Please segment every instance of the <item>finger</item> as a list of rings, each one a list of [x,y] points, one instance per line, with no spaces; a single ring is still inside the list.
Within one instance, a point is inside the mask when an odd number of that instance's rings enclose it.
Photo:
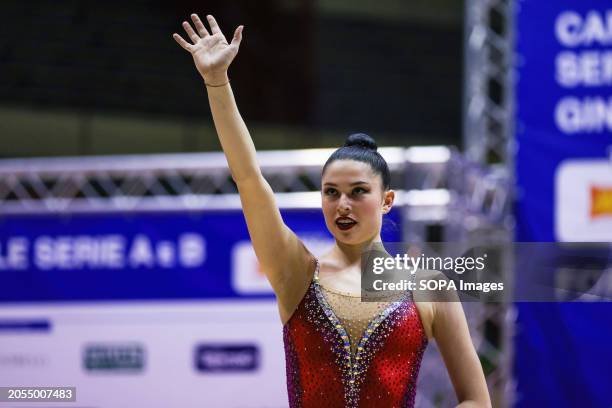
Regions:
[[[185,31],[194,44],[198,42],[200,38],[195,32],[191,26],[187,21],[183,21],[182,25]]]
[[[192,14],[191,17],[200,36],[203,38],[211,34],[209,34],[209,33],[202,22],[197,14]]]
[[[242,34],[244,26],[241,25],[236,29],[233,37],[231,43],[233,45],[239,46],[241,42],[242,38]]]
[[[184,49],[187,51],[191,52],[191,45],[180,36],[179,34],[175,33],[173,35],[174,40]]]
[[[213,35],[219,33],[221,33],[219,26],[216,21],[212,15],[207,15],[207,19],[211,28],[211,31]]]

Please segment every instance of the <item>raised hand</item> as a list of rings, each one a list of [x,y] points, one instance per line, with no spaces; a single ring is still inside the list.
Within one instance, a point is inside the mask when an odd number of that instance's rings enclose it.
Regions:
[[[197,69],[207,83],[213,85],[217,82],[227,78],[227,69],[237,54],[242,37],[243,26],[236,27],[231,43],[228,43],[226,39],[213,16],[208,14],[207,19],[210,26],[210,33],[206,28],[200,19],[196,14],[192,14],[191,18],[195,26],[197,33],[187,21],[183,21],[182,25],[192,43],[190,43],[185,40],[178,34],[174,32],[173,37],[182,48],[191,53]]]

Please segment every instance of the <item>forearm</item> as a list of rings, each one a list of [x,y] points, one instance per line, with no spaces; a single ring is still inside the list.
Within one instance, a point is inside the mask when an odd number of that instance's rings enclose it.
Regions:
[[[464,408],[475,407],[490,408],[491,404],[484,373],[476,351],[472,343],[467,322],[461,303],[457,302],[434,302],[433,333],[452,382],[459,402],[458,407]]]
[[[260,170],[256,160],[256,151],[251,137],[245,123],[240,114],[229,82],[226,86],[207,86],[208,98],[216,130],[223,150],[227,159],[234,181],[238,183],[259,175]],[[216,85],[228,82],[227,73],[205,78],[207,84]]]

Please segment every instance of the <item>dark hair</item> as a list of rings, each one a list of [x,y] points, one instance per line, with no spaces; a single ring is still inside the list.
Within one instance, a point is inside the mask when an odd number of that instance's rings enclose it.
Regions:
[[[379,174],[382,179],[383,189],[387,191],[390,187],[390,174],[387,163],[384,159],[377,151],[377,145],[374,139],[368,135],[363,133],[356,133],[348,136],[343,146],[337,149],[328,159],[323,167],[322,174],[324,174],[328,165],[337,160],[350,160],[359,161],[368,164],[372,169],[375,174]]]

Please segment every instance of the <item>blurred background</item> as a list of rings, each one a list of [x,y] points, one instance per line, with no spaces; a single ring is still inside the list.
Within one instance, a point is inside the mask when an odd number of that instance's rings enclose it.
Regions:
[[[215,14],[227,36],[240,24],[246,25],[245,40],[230,73],[240,106],[260,149],[329,147],[341,144],[345,134],[359,130],[370,132],[383,144],[460,144],[462,68],[463,3],[445,0],[406,2],[398,0],[370,1],[306,1],[264,0],[260,1],[188,1],[168,2],[146,1],[97,3],[88,1],[30,2],[7,1],[2,3],[2,51],[0,56],[3,84],[0,96],[3,134],[0,155],[7,157],[208,151],[219,149],[207,104],[205,89],[189,55],[176,44],[170,34],[182,30],[180,24],[192,12]]]
[[[383,240],[419,246],[449,243],[485,248],[493,255],[483,280],[497,279],[506,283],[506,291],[464,303],[471,335],[484,370],[494,407],[611,407],[612,327],[612,162],[612,10],[605,0],[564,0],[548,4],[533,0],[361,0],[159,1],[103,2],[69,0],[23,2],[4,0],[0,10],[0,386],[75,386],[78,406],[97,407],[287,407],[282,330],[272,292],[257,263],[242,216],[239,199],[215,133],[203,83],[190,57],[171,37],[192,12],[214,15],[227,37],[241,23],[245,26],[243,43],[229,73],[238,105],[254,140],[263,172],[275,191],[285,220],[316,256],[334,244],[320,212],[320,173],[322,164],[349,133],[364,132],[374,136],[389,164],[398,199],[383,228]],[[416,407],[447,407],[458,402],[434,342],[429,343],[418,381]]]

